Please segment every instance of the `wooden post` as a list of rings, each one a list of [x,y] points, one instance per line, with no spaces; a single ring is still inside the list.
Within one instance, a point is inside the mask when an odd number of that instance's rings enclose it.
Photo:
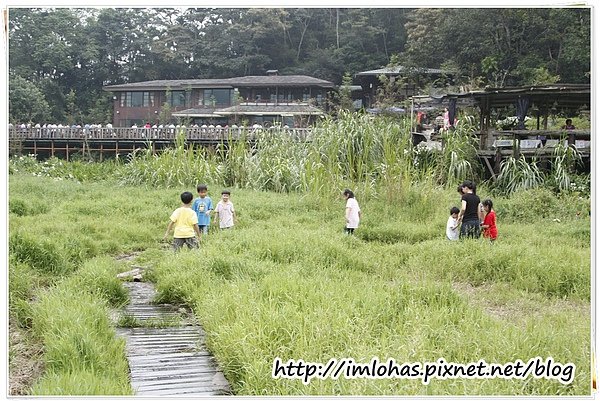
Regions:
[[[115,142],[115,159],[119,158],[118,157],[118,139],[116,139]]]
[[[54,157],[54,139],[52,139],[51,142],[51,157]]]
[[[502,158],[501,151],[498,147],[496,150],[494,167],[494,171],[498,174],[500,171]]]
[[[480,107],[480,149],[482,149],[484,148],[483,143],[483,139],[482,141],[483,136],[485,120],[484,116],[484,112],[482,107]]]
[[[68,163],[69,159],[69,145],[67,140],[66,145],[66,160]]]
[[[36,155],[37,153],[37,142],[34,138],[33,143],[34,145],[33,150],[33,154]]]
[[[100,162],[104,161],[103,160],[103,142],[100,142]]]

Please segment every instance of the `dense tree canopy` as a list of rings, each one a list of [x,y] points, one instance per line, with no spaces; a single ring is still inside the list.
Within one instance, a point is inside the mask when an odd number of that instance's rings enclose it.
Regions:
[[[448,68],[458,74],[455,83],[469,88],[556,82],[582,83],[590,81],[590,8],[483,9],[333,8],[282,9],[274,8],[228,9],[224,8],[80,9],[11,8],[9,12],[9,63],[11,95],[36,93],[48,107],[26,113],[12,105],[22,107],[24,99],[11,99],[10,119],[45,118],[58,122],[72,121],[109,122],[111,102],[102,90],[103,85],[158,79],[211,78],[264,74],[266,69],[277,69],[284,74],[305,74],[341,83],[344,75],[386,66],[394,55],[402,65],[417,67]]]

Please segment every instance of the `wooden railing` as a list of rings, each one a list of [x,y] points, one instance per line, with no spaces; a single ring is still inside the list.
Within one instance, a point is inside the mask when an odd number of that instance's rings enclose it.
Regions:
[[[313,128],[281,128],[277,127],[265,128],[239,127],[215,128],[210,127],[168,128],[50,128],[25,128],[13,127],[8,130],[9,140],[57,139],[76,140],[96,139],[101,140],[159,140],[174,141],[178,134],[183,134],[186,140],[198,141],[241,140],[239,139],[254,140],[258,135],[271,132],[283,135],[287,135],[299,140],[309,140]]]
[[[482,149],[494,149],[494,143],[500,140],[512,141],[513,143],[522,142],[542,141],[544,147],[548,143],[553,145],[556,141],[565,140],[567,145],[581,145],[577,147],[589,147],[589,142],[591,138],[591,130],[508,130],[504,131],[500,130],[492,130],[487,133],[483,133],[481,139]],[[586,142],[588,146],[581,146]]]

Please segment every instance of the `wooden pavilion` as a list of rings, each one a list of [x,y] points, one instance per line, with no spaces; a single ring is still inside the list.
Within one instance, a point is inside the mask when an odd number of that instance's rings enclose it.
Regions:
[[[524,155],[544,159],[553,158],[554,148],[560,140],[576,147],[588,164],[591,152],[591,129],[548,129],[549,116],[559,116],[566,118],[588,114],[592,111],[590,84],[553,84],[555,85],[495,88],[487,88],[483,90],[457,94],[447,94],[443,98],[449,102],[450,108],[460,99],[471,98],[480,111],[479,154],[494,178],[498,172],[500,163],[503,157]],[[496,122],[499,116],[512,116],[515,125],[510,129],[496,129]],[[525,129],[525,118],[535,118],[535,129]]]

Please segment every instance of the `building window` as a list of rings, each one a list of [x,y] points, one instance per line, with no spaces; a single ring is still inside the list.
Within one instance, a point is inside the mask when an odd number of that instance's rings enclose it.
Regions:
[[[146,107],[153,107],[155,106],[154,101],[154,93],[152,92],[142,92],[144,93],[143,106]]]
[[[169,105],[172,107],[185,106],[186,102],[186,96],[185,91],[172,91],[170,94],[169,101]]]
[[[154,107],[154,92],[123,92],[120,96],[120,107]]]
[[[131,103],[127,105],[130,107],[143,107],[143,92],[130,92],[131,97],[127,100]]]
[[[205,89],[203,97],[204,105],[209,106],[230,106],[231,102],[232,94],[231,95],[232,90],[228,89]]]

